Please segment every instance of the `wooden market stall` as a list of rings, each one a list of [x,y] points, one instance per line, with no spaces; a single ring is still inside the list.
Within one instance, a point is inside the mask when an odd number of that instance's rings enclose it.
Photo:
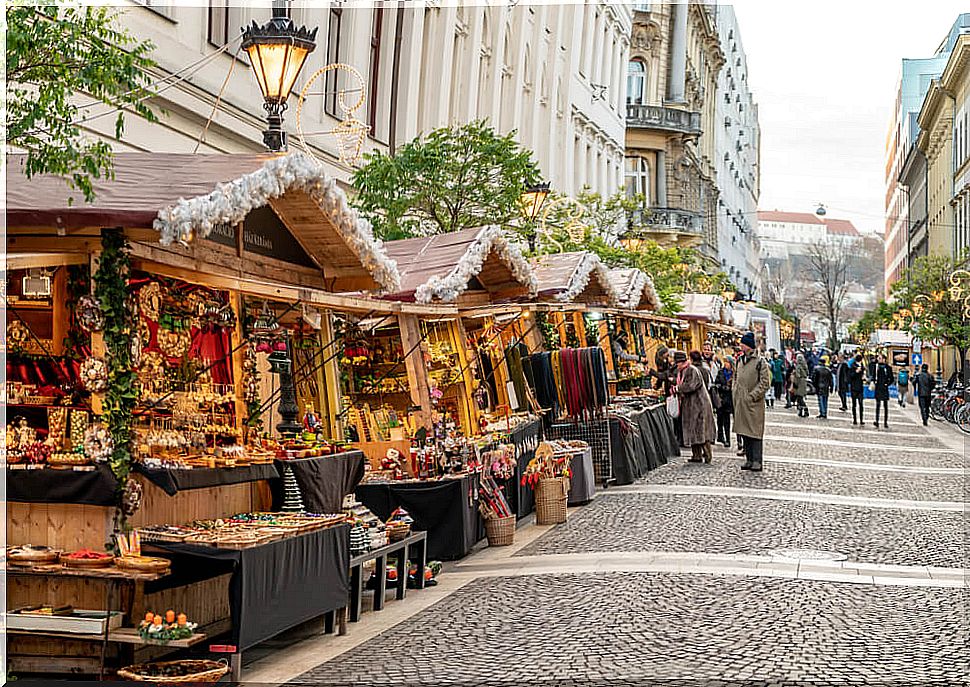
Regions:
[[[362,475],[363,455],[340,451],[340,389],[330,321],[330,310],[401,315],[414,305],[337,295],[336,291],[395,291],[401,286],[396,266],[318,164],[303,155],[196,155],[119,153],[114,158],[114,180],[96,180],[92,203],[54,176],[23,176],[24,156],[8,157],[7,196],[8,265],[14,269],[6,303],[8,328],[8,412],[24,411],[21,459],[38,469],[8,469],[7,539],[10,544],[31,544],[60,550],[101,549],[117,530],[119,512],[145,536],[200,521],[270,510],[284,470],[293,470],[308,507],[319,513],[334,513]],[[147,609],[184,608],[205,634],[228,632],[239,652],[299,622],[347,604],[347,525],[324,526],[321,519],[307,535],[254,539],[234,555],[214,543],[155,542],[176,556],[167,579],[135,584],[131,594],[107,601],[91,579],[48,571],[45,577],[21,575],[8,584],[8,606],[42,603],[96,609],[115,602],[129,625]],[[54,671],[72,662],[88,673],[100,650],[89,641],[26,635],[10,639],[11,668],[48,665]],[[279,405],[285,426],[299,435],[302,404],[322,409],[328,421],[312,428],[310,440],[271,453],[253,428],[259,420],[270,430]],[[121,661],[155,655],[159,647],[111,640],[107,655]],[[278,571],[277,579],[251,580],[228,595],[231,580],[251,563]],[[132,431],[131,454],[109,441]],[[302,369],[299,353],[319,362],[314,370]],[[294,604],[308,583],[317,593]],[[441,311],[433,305],[416,310],[423,315]],[[278,456],[301,457],[281,467]],[[312,549],[300,542],[312,536]]]
[[[740,335],[740,331],[733,327],[733,314],[729,304],[720,295],[688,293],[680,295],[681,308],[676,317],[689,323],[688,329],[682,333],[682,341],[686,350],[701,350],[705,342],[711,341],[720,346],[727,345]]]

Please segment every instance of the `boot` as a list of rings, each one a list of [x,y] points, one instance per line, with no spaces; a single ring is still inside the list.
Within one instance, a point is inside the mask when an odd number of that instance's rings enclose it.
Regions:
[[[739,468],[742,470],[751,470],[753,469],[752,464],[749,460],[746,460],[744,464]]]
[[[764,469],[763,468],[762,462],[758,461],[759,462],[753,462],[751,463],[751,467],[749,469],[753,472],[760,472]]]

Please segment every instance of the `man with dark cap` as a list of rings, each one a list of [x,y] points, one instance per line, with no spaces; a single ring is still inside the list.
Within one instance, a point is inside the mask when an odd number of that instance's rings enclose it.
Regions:
[[[735,417],[735,433],[741,436],[746,458],[741,470],[762,471],[763,441],[765,422],[765,396],[771,385],[771,373],[769,364],[758,354],[754,332],[747,331],[741,339],[739,348],[741,353],[737,360],[732,399],[734,403]]]

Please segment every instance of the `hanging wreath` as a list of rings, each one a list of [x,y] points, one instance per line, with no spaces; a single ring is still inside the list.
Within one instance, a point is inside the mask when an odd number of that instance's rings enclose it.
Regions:
[[[104,313],[97,299],[90,295],[86,295],[79,298],[76,306],[77,318],[78,324],[84,332],[89,333],[102,332],[105,321]]]
[[[97,423],[89,426],[85,432],[83,444],[84,453],[88,458],[97,462],[105,462],[109,460],[114,449],[114,443],[107,429],[104,425]]]
[[[163,299],[163,291],[161,285],[157,282],[151,282],[142,288],[139,292],[139,302],[141,310],[145,317],[153,321],[158,321],[162,307]]]
[[[107,388],[108,378],[108,370],[107,365],[104,359],[99,357],[91,357],[82,362],[79,373],[81,383],[86,390],[93,392],[102,392]]]

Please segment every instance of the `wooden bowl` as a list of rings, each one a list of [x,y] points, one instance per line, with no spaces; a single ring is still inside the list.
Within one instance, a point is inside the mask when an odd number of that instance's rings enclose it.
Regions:
[[[33,564],[52,563],[57,562],[60,555],[60,551],[44,546],[35,546],[27,545],[25,546],[12,547],[7,550],[7,558],[8,562],[16,564]]]
[[[115,564],[119,569],[143,572],[162,572],[170,569],[171,561],[168,559],[155,557],[139,556],[123,556],[115,559]]]
[[[110,567],[115,560],[111,555],[104,558],[96,558],[92,559],[86,558],[70,558],[66,556],[61,556],[61,562],[67,567],[74,568],[95,569]]]

